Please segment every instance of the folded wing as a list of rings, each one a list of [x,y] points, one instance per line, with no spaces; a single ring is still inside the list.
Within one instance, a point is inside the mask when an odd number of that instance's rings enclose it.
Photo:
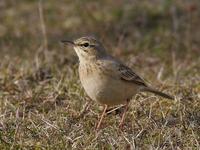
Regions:
[[[144,80],[135,73],[128,67],[122,64],[119,64],[118,69],[121,79],[128,82],[131,82],[138,85],[142,86],[147,87],[147,85]]]

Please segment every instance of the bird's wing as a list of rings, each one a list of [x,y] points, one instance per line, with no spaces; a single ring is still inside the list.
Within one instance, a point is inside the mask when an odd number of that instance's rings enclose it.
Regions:
[[[103,62],[101,59],[101,64],[104,65],[104,73],[105,73],[110,76],[112,76],[112,78],[115,78],[120,79],[126,82],[133,83],[139,85],[139,86],[148,87],[148,86],[142,78],[138,76],[135,72],[128,67],[126,66],[122,63],[114,58],[110,56],[108,57],[103,59]]]
[[[135,73],[128,67],[120,63],[118,66],[118,70],[121,80],[123,80],[129,82],[135,83],[135,84],[147,87],[147,85],[144,80]]]

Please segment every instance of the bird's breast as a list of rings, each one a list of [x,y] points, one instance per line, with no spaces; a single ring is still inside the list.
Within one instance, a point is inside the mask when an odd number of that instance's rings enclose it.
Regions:
[[[80,65],[79,68],[79,74],[82,85],[84,88],[89,97],[94,100],[97,100],[97,96],[99,92],[100,91],[106,87],[104,87],[106,83],[106,79],[107,78],[103,77],[103,73],[98,69],[101,69],[96,66],[88,64],[89,65]]]

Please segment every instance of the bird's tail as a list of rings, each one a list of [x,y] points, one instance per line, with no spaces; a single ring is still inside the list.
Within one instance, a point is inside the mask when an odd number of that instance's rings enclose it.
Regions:
[[[144,87],[146,88],[142,88],[141,91],[150,92],[165,98],[169,99],[174,100],[174,97],[172,96],[159,91],[149,87]]]

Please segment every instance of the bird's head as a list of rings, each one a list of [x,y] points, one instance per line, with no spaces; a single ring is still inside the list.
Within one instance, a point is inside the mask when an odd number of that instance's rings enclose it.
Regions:
[[[91,60],[100,58],[106,55],[106,53],[105,49],[101,43],[93,37],[82,37],[78,39],[73,41],[64,40],[60,41],[66,45],[72,45],[75,51],[78,56],[80,61],[89,61]]]

